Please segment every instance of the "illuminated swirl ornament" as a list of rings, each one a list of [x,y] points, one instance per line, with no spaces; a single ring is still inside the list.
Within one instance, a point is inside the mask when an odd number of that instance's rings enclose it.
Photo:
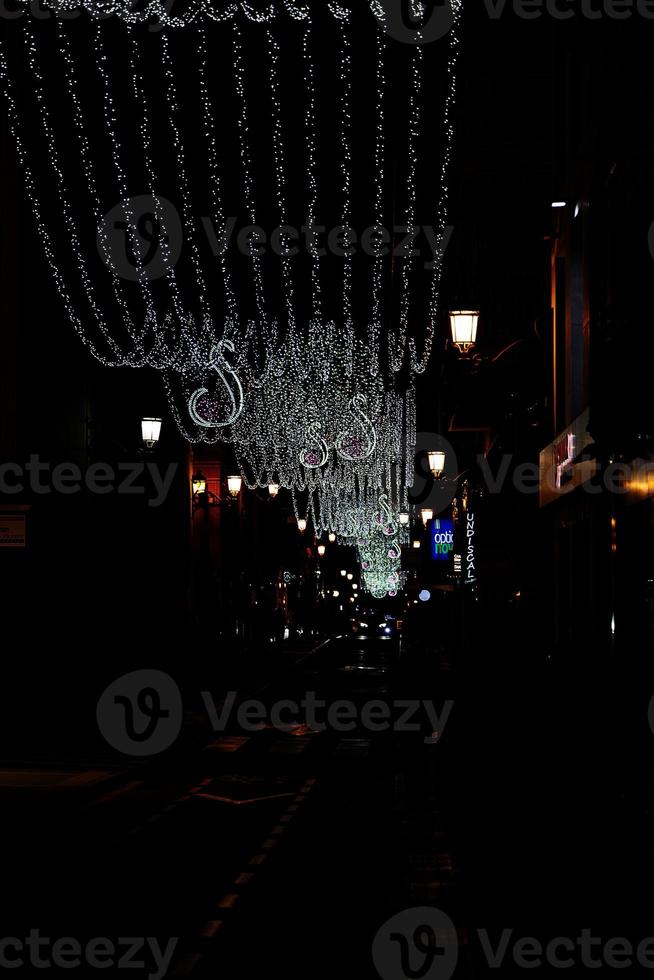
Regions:
[[[307,427],[306,434],[307,441],[310,445],[302,449],[299,455],[300,461],[302,465],[310,469],[317,469],[323,466],[327,462],[328,456],[328,448],[324,439],[320,434],[318,423],[312,423]]]
[[[373,453],[376,447],[377,439],[375,427],[362,409],[367,406],[367,400],[365,396],[358,394],[350,402],[350,408],[352,419],[347,428],[338,435],[334,445],[335,450],[341,458],[351,462],[358,462],[369,458]]]
[[[380,505],[380,510],[376,517],[376,522],[383,534],[389,537],[397,534],[397,527],[391,510],[388,504],[388,498],[386,494],[382,494],[379,499]]]
[[[223,348],[234,353],[234,344],[226,339],[212,349],[209,368],[216,372],[226,394],[229,411],[227,417],[223,417],[224,407],[224,398],[219,398],[216,393],[212,394],[208,388],[200,387],[194,391],[189,400],[188,408],[190,417],[195,424],[203,428],[220,428],[233,424],[239,417],[243,409],[244,401],[243,389],[237,374],[222,354]]]

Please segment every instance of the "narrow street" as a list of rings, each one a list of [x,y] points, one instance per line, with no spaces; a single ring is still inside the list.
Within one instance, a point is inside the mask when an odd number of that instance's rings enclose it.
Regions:
[[[310,961],[312,974],[329,977],[346,963],[359,977],[375,976],[369,949],[377,931],[395,910],[436,900],[445,908],[457,909],[457,866],[440,812],[435,783],[439,743],[426,745],[430,721],[424,714],[410,720],[421,731],[372,733],[358,722],[345,734],[294,727],[284,732],[269,726],[245,736],[235,723],[190,756],[117,770],[110,789],[90,781],[112,775],[110,768],[79,772],[77,787],[60,791],[58,801],[46,791],[47,767],[31,777],[48,806],[47,816],[27,785],[19,790],[6,772],[2,790],[5,827],[11,821],[12,847],[4,896],[11,896],[6,922],[21,936],[28,922],[46,936],[67,936],[75,922],[77,936],[158,936],[164,948],[170,937],[178,937],[172,976],[207,976],[239,970],[246,977],[277,969],[303,970]],[[309,692],[326,705],[347,697],[354,706],[412,698],[417,678],[408,676],[397,639],[332,639],[301,660],[284,682],[267,685],[260,698],[268,707],[287,699],[297,703]],[[446,673],[435,679],[434,704],[447,700],[449,685]]]
[[[0,815],[3,832],[0,901],[0,976],[46,975],[253,980],[478,980],[621,969],[634,978],[654,971],[654,329],[654,116],[652,105],[653,0],[9,0],[0,4]]]

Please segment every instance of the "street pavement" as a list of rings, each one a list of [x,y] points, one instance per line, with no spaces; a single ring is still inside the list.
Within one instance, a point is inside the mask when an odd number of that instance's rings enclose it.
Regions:
[[[82,943],[96,936],[157,936],[161,946],[178,937],[170,975],[248,977],[281,973],[289,975],[378,977],[370,952],[375,934],[392,914],[408,906],[437,903],[456,912],[458,867],[450,848],[435,792],[435,764],[441,745],[424,743],[431,730],[428,718],[420,718],[421,732],[370,731],[360,722],[363,705],[410,695],[412,682],[396,640],[335,640],[294,658],[293,668],[259,686],[258,696],[268,710],[282,698],[299,703],[308,692],[328,703],[347,698],[358,715],[352,731],[317,730],[301,723],[283,730],[269,724],[244,733],[233,711],[226,729],[184,753],[144,764],[129,759],[82,767],[71,775],[61,763],[10,769],[0,777],[0,803],[13,847],[5,865],[4,935],[25,936],[31,927],[48,936],[74,936]],[[420,692],[442,702],[446,692]]]

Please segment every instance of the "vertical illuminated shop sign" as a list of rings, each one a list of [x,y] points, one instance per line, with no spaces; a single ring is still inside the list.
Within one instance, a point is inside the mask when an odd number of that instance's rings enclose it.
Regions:
[[[472,584],[477,581],[476,572],[476,543],[475,541],[476,529],[475,525],[476,519],[474,512],[468,512],[466,516],[466,541],[465,564],[466,568],[465,579],[466,584]]]

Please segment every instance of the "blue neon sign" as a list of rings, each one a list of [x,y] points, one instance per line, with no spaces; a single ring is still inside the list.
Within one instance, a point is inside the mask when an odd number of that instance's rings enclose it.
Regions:
[[[438,518],[432,522],[431,538],[432,550],[432,557],[436,560],[447,560],[453,551],[454,543],[454,529],[453,520]]]

